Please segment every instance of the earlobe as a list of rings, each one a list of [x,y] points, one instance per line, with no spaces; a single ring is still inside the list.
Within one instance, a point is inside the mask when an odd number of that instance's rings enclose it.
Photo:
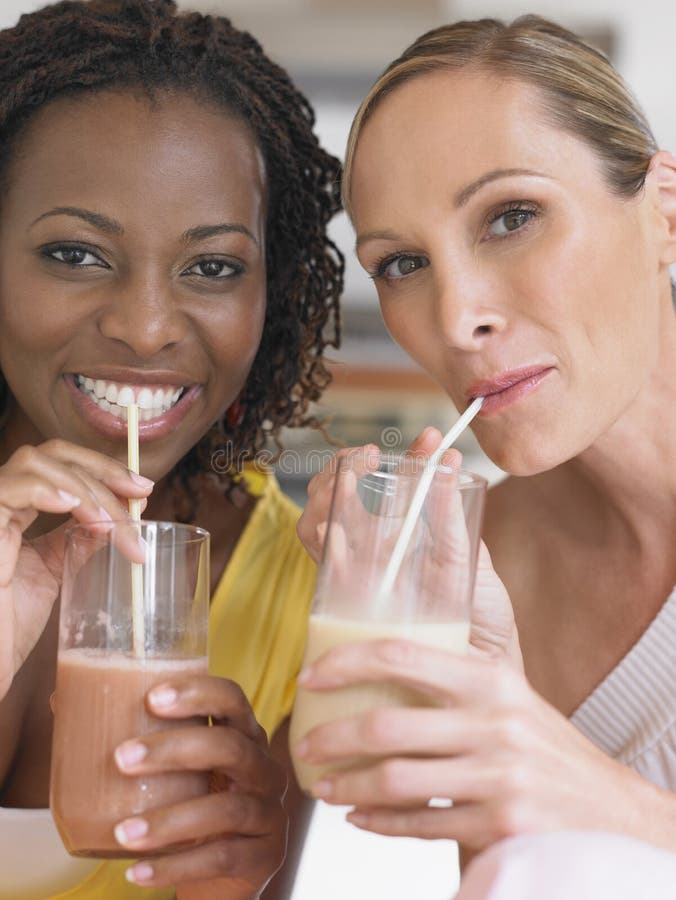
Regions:
[[[661,235],[663,242],[661,252],[662,262],[669,264],[676,262],[676,155],[664,150],[659,150],[651,160],[646,179],[646,187],[652,188],[656,206],[663,230]]]

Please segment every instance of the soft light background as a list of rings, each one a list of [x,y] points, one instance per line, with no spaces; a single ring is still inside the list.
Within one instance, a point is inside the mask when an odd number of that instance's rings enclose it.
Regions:
[[[196,0],[179,5],[222,13],[255,34],[274,58],[289,68],[316,106],[319,133],[329,149],[342,156],[349,122],[359,99],[383,66],[420,33],[446,21],[487,15],[507,19],[528,12],[541,13],[607,44],[616,63],[646,111],[661,146],[676,149],[676,7],[661,0],[570,0],[494,0],[257,0]],[[371,282],[360,272],[352,252],[352,235],[344,217],[334,227],[334,235],[348,256],[348,278],[345,304],[346,346],[336,357],[336,385],[327,396],[325,409],[333,415],[340,436],[351,444],[386,436],[393,428],[404,444],[422,425],[432,422],[442,427],[455,415],[447,402],[392,345],[380,323]],[[457,853],[453,843],[380,838],[361,833],[343,822],[343,812],[320,805],[316,810],[293,900],[448,900],[457,888]],[[13,24],[20,14],[44,5],[30,0],[0,0],[0,28]],[[496,473],[470,440],[465,447],[467,465],[495,477]],[[283,473],[286,487],[301,499],[308,471]],[[292,436],[290,446],[307,449],[309,445]],[[364,360],[370,360],[373,378],[364,376]],[[393,392],[386,387],[396,376],[398,388]],[[411,389],[402,391],[401,378]]]

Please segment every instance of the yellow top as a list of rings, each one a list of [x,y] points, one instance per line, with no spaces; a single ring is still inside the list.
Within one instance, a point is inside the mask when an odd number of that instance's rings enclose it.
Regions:
[[[295,504],[282,493],[273,475],[248,470],[245,474],[249,491],[259,499],[212,598],[210,614],[210,674],[235,680],[241,685],[252,705],[258,720],[270,736],[290,713],[295,689],[295,677],[301,665],[310,605],[315,579],[315,566],[296,537],[295,526],[300,512]],[[103,862],[83,883],[49,900],[171,900],[175,894],[173,889],[149,889],[131,885],[123,876],[131,861]]]

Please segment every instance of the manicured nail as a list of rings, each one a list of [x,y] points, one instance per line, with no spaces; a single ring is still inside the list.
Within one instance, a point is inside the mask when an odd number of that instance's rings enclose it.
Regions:
[[[151,880],[154,876],[154,869],[152,865],[146,862],[141,862],[126,870],[125,876],[128,881],[141,884]]]
[[[334,784],[329,780],[321,780],[313,786],[311,792],[315,797],[322,798],[328,798],[334,793]]]
[[[349,812],[346,817],[347,821],[357,827],[365,827],[368,825],[369,819],[368,815],[363,813],[357,812]]]
[[[115,751],[115,756],[118,766],[123,769],[135,766],[145,758],[148,751],[146,745],[138,742],[128,742],[117,747]]]
[[[73,507],[78,507],[81,503],[81,499],[70,493],[62,490],[58,490],[58,494],[63,501],[69,504]]]
[[[132,480],[139,486],[148,489],[153,489],[155,482],[137,473],[130,471],[129,473]]]
[[[175,689],[167,687],[159,687],[153,689],[149,695],[150,700],[153,706],[160,708],[167,708],[171,706],[176,702],[178,695],[177,691]]]
[[[145,819],[139,818],[132,818],[123,821],[116,826],[114,830],[115,837],[120,844],[124,845],[135,842],[144,837],[149,832],[149,824]]]
[[[308,666],[308,667],[301,670],[297,677],[297,684],[304,686],[312,681],[314,670],[312,666]]]

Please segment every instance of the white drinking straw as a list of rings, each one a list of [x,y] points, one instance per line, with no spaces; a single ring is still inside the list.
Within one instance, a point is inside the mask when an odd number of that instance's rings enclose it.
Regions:
[[[426,462],[425,468],[419,480],[386,569],[376,602],[385,603],[392,591],[407,548],[438,465],[443,455],[452,445],[471,422],[482,406],[484,397],[477,397],[468,407],[443,438],[439,447]]]
[[[131,562],[132,609],[133,644],[134,655],[143,657],[145,646],[143,592],[143,571],[142,564]],[[131,472],[139,474],[139,459],[138,404],[132,403],[127,406],[128,442],[128,467]],[[131,498],[129,502],[129,511],[133,521],[139,522],[141,518],[141,500]]]

